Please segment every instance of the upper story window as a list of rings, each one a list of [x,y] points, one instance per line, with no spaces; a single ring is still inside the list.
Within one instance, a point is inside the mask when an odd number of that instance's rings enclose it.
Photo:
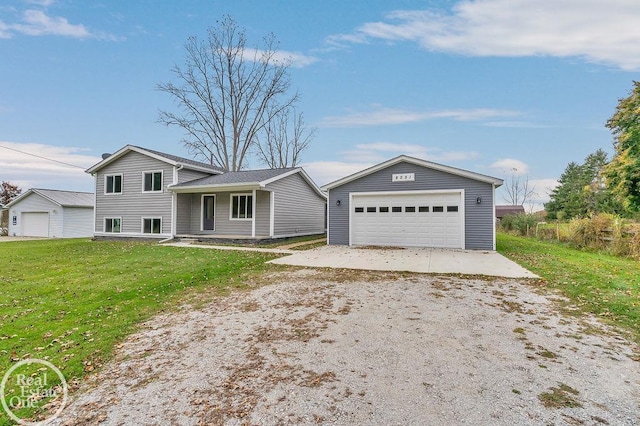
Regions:
[[[231,219],[251,219],[253,210],[253,199],[252,195],[248,194],[236,194],[231,196]]]
[[[158,192],[162,191],[162,184],[163,178],[162,180],[163,175],[162,171],[155,171],[153,172],[144,172],[143,177],[143,192]]]
[[[122,194],[122,174],[118,174],[116,175],[105,175],[105,194]]]

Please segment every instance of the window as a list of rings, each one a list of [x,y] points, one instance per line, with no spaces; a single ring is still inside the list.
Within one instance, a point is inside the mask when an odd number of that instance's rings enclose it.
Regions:
[[[458,206],[447,206],[447,212],[458,212]]]
[[[109,233],[120,233],[121,231],[121,218],[105,218],[104,232]]]
[[[370,212],[375,213],[376,211],[376,207],[367,207],[367,212]]]
[[[405,212],[408,212],[415,213],[416,209],[415,206],[411,206],[409,207],[405,207]]]
[[[162,222],[161,218],[142,218],[143,226],[142,232],[146,234],[161,234]]]
[[[355,207],[355,211],[356,213],[360,213],[364,212],[364,208],[362,207]]]
[[[231,210],[231,219],[252,219],[253,203],[253,199],[252,195],[246,194],[240,195],[232,195]]]
[[[379,207],[379,212],[382,213],[388,213],[389,211],[389,207]]]
[[[429,211],[429,207],[427,206],[420,206],[419,208],[419,212],[422,213],[428,213]]]
[[[392,207],[392,212],[402,212],[402,207]]]
[[[105,194],[122,194],[122,175],[120,174],[118,175],[105,175]]]
[[[162,191],[162,178],[163,174],[161,170],[156,172],[145,172],[143,175],[143,192],[158,192]]]
[[[435,213],[436,212],[444,212],[444,207],[442,206],[434,206],[432,211]]]

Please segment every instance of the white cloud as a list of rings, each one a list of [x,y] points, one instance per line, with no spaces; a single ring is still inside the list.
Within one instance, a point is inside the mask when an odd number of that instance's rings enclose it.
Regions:
[[[444,151],[439,148],[426,146],[415,144],[400,143],[380,142],[373,142],[375,143],[358,144],[351,150],[344,151],[341,153],[344,158],[348,160],[364,162],[375,164],[389,159],[399,155],[407,155],[430,161],[447,163],[452,162],[470,160],[479,157],[478,153],[474,151]]]
[[[544,210],[544,204],[550,200],[550,192],[559,184],[556,179],[548,178],[541,179],[532,179],[528,181],[529,188],[533,188],[534,192],[528,201],[524,206],[526,212]],[[506,186],[507,182],[505,180],[505,184],[497,190],[496,196],[498,204],[507,202],[506,191]]]
[[[41,6],[46,7],[50,6],[55,3],[55,0],[26,0],[27,3],[34,4]]]
[[[506,158],[505,159],[501,159],[493,163],[489,167],[492,169],[505,175],[524,175],[528,174],[529,170],[529,166],[521,160]]]
[[[457,121],[472,121],[500,117],[508,117],[520,114],[516,111],[481,108],[473,109],[458,109],[431,111],[414,111],[382,107],[378,105],[374,105],[372,111],[354,113],[342,116],[325,117],[320,124],[323,127],[356,127],[412,123],[437,119],[449,119]]]
[[[110,40],[119,40],[118,37],[106,33],[92,32],[81,24],[71,24],[66,17],[55,17],[49,16],[42,10],[29,9],[24,11],[21,23],[10,24],[0,21],[0,38],[11,38],[16,33],[32,36],[43,36],[50,35],[61,36],[84,39],[89,38],[94,38]]]
[[[307,55],[297,52],[293,52],[282,50],[274,52],[272,59],[277,63],[288,64],[295,68],[302,68],[310,65],[320,60],[316,57]],[[263,51],[251,48],[245,48],[244,51],[245,55],[245,59],[249,60],[251,59],[260,60],[264,52]]]
[[[17,182],[25,190],[32,187],[91,191],[93,186],[93,178],[84,172],[85,169],[100,161],[100,158],[84,154],[84,149],[76,147],[63,147],[32,143],[19,143],[4,141],[0,141],[0,180],[13,182]],[[17,151],[38,155],[36,156],[25,154]]]
[[[465,0],[455,3],[450,9],[402,10],[389,13],[384,21],[366,23],[350,34],[335,35],[328,38],[329,44],[366,43],[373,39],[381,39],[389,41],[410,41],[419,43],[424,49],[475,56],[504,56],[511,57],[534,56],[578,57],[590,62],[612,65],[628,71],[640,70],[640,3],[636,0],[475,0]]]
[[[301,165],[314,181],[320,186],[324,185],[372,166],[377,162],[347,162],[325,161],[317,161],[313,162],[305,163]]]

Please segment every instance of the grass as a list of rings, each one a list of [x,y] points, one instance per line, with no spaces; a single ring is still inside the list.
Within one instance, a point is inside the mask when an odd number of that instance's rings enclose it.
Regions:
[[[257,274],[266,269],[265,261],[277,256],[263,253],[204,250],[160,246],[156,244],[135,242],[93,242],[86,240],[43,240],[38,241],[9,242],[0,244],[0,369],[2,375],[18,360],[31,357],[50,361],[62,371],[68,383],[78,383],[83,376],[101,365],[112,356],[115,345],[134,330],[138,324],[159,312],[172,310],[185,301],[201,301],[212,294],[220,294],[231,288],[244,288],[249,277]],[[0,408],[0,425],[11,423]]]
[[[633,340],[640,344],[640,262],[631,259],[616,257],[607,254],[578,250],[561,243],[547,242],[500,233],[497,237],[497,250],[502,254],[520,264],[545,279],[545,286],[559,290],[575,304],[581,311],[592,313],[628,332]]]

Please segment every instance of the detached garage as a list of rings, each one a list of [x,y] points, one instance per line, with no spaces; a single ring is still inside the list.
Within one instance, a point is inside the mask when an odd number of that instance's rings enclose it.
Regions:
[[[403,155],[331,183],[322,188],[328,192],[328,244],[453,248],[495,250],[495,189],[504,182],[500,179]]]
[[[9,213],[8,235],[13,236],[43,237],[54,238],[66,238],[89,237],[93,235],[94,210],[94,193],[39,189],[31,189],[15,199],[6,206]]]

